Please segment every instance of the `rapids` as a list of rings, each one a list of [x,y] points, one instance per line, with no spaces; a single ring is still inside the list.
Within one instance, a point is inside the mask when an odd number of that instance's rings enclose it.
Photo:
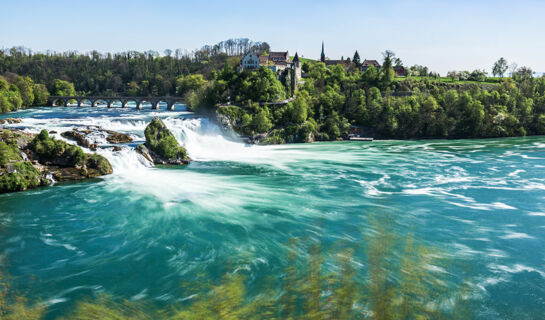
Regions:
[[[95,181],[55,185],[26,192],[0,195],[0,253],[17,289],[49,304],[48,317],[52,319],[65,313],[78,299],[102,292],[133,300],[147,299],[162,303],[182,300],[188,294],[180,289],[180,283],[191,280],[203,273],[214,279],[220,278],[227,264],[248,270],[255,286],[264,275],[280,276],[285,265],[284,254],[288,240],[294,237],[319,237],[326,246],[341,242],[346,246],[358,246],[372,229],[368,216],[387,212],[395,216],[395,231],[399,237],[413,232],[421,242],[438,247],[466,267],[444,271],[444,265],[430,267],[454,274],[473,288],[471,298],[476,301],[476,313],[479,319],[539,318],[545,311],[545,137],[476,140],[447,140],[340,142],[271,146],[248,146],[231,133],[225,133],[214,123],[184,110],[173,111],[57,107],[29,109],[0,116],[23,118],[23,123],[8,126],[38,133],[43,128],[61,133],[74,127],[95,126],[130,134],[135,140],[116,153],[103,137],[97,135],[98,151],[112,163],[114,174]],[[154,115],[161,117],[194,161],[188,166],[177,168],[154,168],[133,150],[143,140],[144,127]],[[362,264],[358,273],[365,274],[366,266]]]

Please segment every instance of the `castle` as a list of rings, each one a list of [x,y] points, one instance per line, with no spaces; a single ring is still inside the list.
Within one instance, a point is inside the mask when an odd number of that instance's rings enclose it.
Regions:
[[[271,51],[268,55],[258,56],[254,52],[249,52],[242,58],[241,65],[241,70],[254,70],[259,68],[263,66],[268,68],[277,74],[289,68],[293,70],[295,75],[295,78],[298,82],[301,78],[302,74],[301,67],[301,63],[297,51],[292,61],[289,55],[288,51],[275,52]]]

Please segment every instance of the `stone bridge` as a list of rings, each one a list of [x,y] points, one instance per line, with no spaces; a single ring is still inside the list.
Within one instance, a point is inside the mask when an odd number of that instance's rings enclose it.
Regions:
[[[137,109],[142,109],[144,103],[150,103],[153,109],[159,109],[159,104],[163,102],[167,104],[167,110],[173,111],[175,103],[184,103],[184,99],[180,97],[163,96],[161,97],[118,97],[96,96],[49,96],[49,102],[51,106],[57,106],[61,105],[67,107],[74,104],[78,107],[80,107],[85,104],[96,107],[100,104],[104,104],[108,106],[108,108],[112,108],[117,101],[124,108],[126,108],[128,103],[133,102],[135,103]]]

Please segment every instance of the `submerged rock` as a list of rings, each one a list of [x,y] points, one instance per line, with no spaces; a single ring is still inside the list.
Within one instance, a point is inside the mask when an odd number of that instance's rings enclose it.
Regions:
[[[80,146],[82,146],[90,149],[94,151],[98,148],[97,144],[93,143],[90,142],[86,137],[86,132],[88,135],[89,131],[79,131],[75,129],[74,130],[61,133],[61,136],[67,139],[75,141]]]
[[[95,134],[101,137],[105,136],[107,141],[112,144],[125,143],[131,142],[134,140],[127,134],[118,132],[110,130],[106,130],[100,127],[93,126],[89,126],[84,129],[75,129],[61,133],[64,138],[76,141],[78,145],[88,148],[94,151],[98,148],[98,144],[95,141],[97,136]],[[94,137],[91,135],[95,135]]]
[[[21,123],[22,121],[22,119],[18,118],[6,118],[4,119],[0,119],[0,124],[8,124]]]
[[[109,130],[107,130],[108,135],[106,139],[109,143],[117,144],[120,143],[126,143],[131,142],[134,140],[127,134],[121,133]]]
[[[0,193],[26,190],[49,184],[51,176],[57,181],[81,180],[111,174],[113,169],[107,159],[97,154],[85,154],[81,148],[50,137],[47,131],[43,130],[37,135],[22,132],[18,130],[6,130],[0,130]]]
[[[146,128],[145,133],[146,140],[145,144],[137,146],[136,151],[144,156],[147,160],[156,164],[170,164],[175,165],[188,164],[190,160],[189,159],[185,148],[179,145],[174,136],[160,118],[154,118]]]

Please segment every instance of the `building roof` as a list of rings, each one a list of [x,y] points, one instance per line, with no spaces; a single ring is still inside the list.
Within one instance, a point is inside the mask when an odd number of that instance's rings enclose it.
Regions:
[[[381,66],[378,62],[377,60],[367,60],[367,59],[363,61],[362,66],[364,66],[364,67],[372,65],[376,67],[380,67]]]
[[[271,52],[273,51],[269,52],[269,57],[271,60],[274,59],[278,59],[278,58],[282,59],[289,60],[289,55],[288,51],[282,52]]]
[[[294,62],[298,62],[299,60],[298,54],[297,51],[292,61]]]
[[[324,61],[323,61],[326,66],[328,66],[340,64],[344,64],[344,65],[348,64],[348,60],[326,60]]]

